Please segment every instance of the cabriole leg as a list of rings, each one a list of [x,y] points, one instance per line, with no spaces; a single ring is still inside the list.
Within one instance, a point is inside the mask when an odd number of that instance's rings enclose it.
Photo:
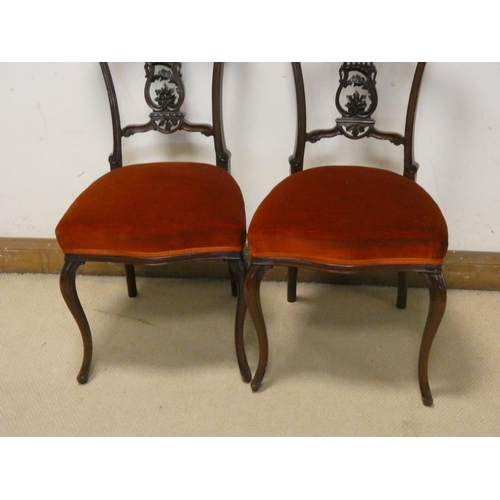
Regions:
[[[260,285],[265,273],[271,267],[252,264],[249,269],[245,283],[245,296],[248,308],[250,314],[256,330],[259,344],[259,360],[256,372],[251,383],[252,391],[256,392],[260,389],[267,365],[268,359],[268,342],[266,328],[261,306],[260,295]]]
[[[238,363],[241,374],[244,382],[250,382],[252,376],[247,359],[244,346],[244,321],[247,307],[244,295],[244,286],[247,270],[243,256],[241,259],[236,261],[229,261],[229,266],[231,270],[232,278],[236,284],[237,298],[237,305],[235,321],[235,344]]]
[[[89,325],[78,296],[76,288],[76,275],[78,268],[85,262],[80,262],[66,261],[62,269],[60,277],[60,287],[62,295],[80,330],[82,336],[84,351],[83,362],[79,373],[77,379],[80,384],[86,383],[88,379],[93,350],[92,343],[91,333]]]
[[[426,279],[428,284],[430,302],[428,315],[425,327],[420,349],[418,366],[419,382],[423,403],[426,407],[433,405],[433,400],[428,380],[428,363],[431,347],[435,336],[445,311],[447,294],[445,281],[442,273],[435,274],[431,273],[423,273]]]

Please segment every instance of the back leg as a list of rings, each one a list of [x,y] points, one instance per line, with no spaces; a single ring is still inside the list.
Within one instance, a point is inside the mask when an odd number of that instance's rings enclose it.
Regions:
[[[296,301],[297,280],[298,272],[298,267],[288,267],[288,279],[287,294],[287,298],[288,302],[292,303]]]
[[[407,305],[407,292],[408,288],[407,283],[407,273],[403,271],[398,273],[398,285],[397,304],[397,308],[401,309],[405,309]]]
[[[238,288],[237,279],[233,270],[231,263],[229,263],[229,269],[231,288],[232,296],[237,298],[238,294]]]
[[[128,296],[131,297],[136,297],[137,295],[136,279],[135,274],[135,270],[134,265],[126,264],[125,267],[126,280],[127,284]]]

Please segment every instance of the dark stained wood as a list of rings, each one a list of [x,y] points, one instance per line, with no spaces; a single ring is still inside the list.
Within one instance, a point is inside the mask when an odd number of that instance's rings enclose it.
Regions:
[[[85,384],[88,380],[93,351],[93,347],[90,327],[77,293],[76,284],[76,274],[79,267],[85,262],[77,261],[66,261],[61,272],[60,279],[60,287],[62,295],[80,330],[82,336],[84,351],[82,366],[76,378],[80,384]]]
[[[230,161],[231,155],[226,146],[224,134],[223,117],[222,90],[223,92],[223,77],[224,63],[214,63],[212,87],[212,112],[213,128],[214,144],[216,155],[216,165],[230,172]]]
[[[265,273],[272,266],[259,264],[252,264],[248,271],[245,286],[245,297],[248,309],[256,330],[259,344],[259,360],[257,369],[251,382],[252,391],[256,392],[260,389],[267,365],[268,361],[268,340],[265,322],[262,311],[260,296],[260,285]]]
[[[407,304],[407,295],[408,289],[407,276],[407,272],[398,272],[398,284],[397,307],[400,309],[405,309]]]
[[[121,167],[123,163],[122,154],[122,132],[119,108],[115,89],[112,77],[108,63],[101,62],[100,65],[107,91],[112,121],[113,139],[113,150],[108,159],[111,170]]]
[[[417,64],[411,88],[405,123],[404,156],[404,175],[409,178],[415,180],[419,166],[414,159],[414,133],[416,110],[421,83],[425,67],[425,63],[421,62]]]
[[[423,334],[419,356],[418,367],[419,383],[424,406],[432,406],[433,400],[428,379],[428,363],[432,344],[445,311],[447,294],[445,281],[442,273],[423,273],[428,283],[430,302],[428,316]]]
[[[288,279],[287,294],[287,298],[288,302],[292,303],[296,301],[297,297],[297,290],[298,268],[296,267],[288,267]]]
[[[238,286],[234,272],[231,265],[229,265],[228,268],[230,277],[231,287],[231,292],[233,296],[233,297],[237,297],[238,293]]]
[[[126,281],[127,283],[128,296],[132,298],[137,296],[137,290],[135,274],[135,269],[133,265],[127,264],[125,266]]]
[[[235,341],[237,358],[241,374],[244,382],[250,382],[252,376],[250,368],[248,363],[244,346],[244,321],[247,308],[246,301],[244,295],[244,287],[247,271],[246,265],[244,260],[235,260],[228,262],[234,278],[234,280],[237,286],[237,298],[238,296],[237,310],[235,320]]]
[[[294,78],[296,94],[297,122],[297,126],[295,144],[295,149],[293,155],[289,158],[290,170],[291,174],[293,174],[303,170],[304,157],[305,153],[305,146],[307,139],[307,126],[306,103],[305,92],[302,69],[300,63],[292,63],[292,67]]]

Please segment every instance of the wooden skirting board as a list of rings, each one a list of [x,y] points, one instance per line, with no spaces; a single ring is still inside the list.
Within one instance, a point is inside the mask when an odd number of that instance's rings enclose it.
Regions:
[[[0,273],[59,273],[63,262],[63,255],[55,239],[23,238],[0,238]],[[444,263],[444,272],[448,287],[458,289],[500,290],[500,252],[449,251]],[[229,279],[228,266],[221,262],[198,261],[172,264],[161,266],[136,266],[137,276],[206,279]],[[299,281],[346,284],[363,284],[389,286],[396,286],[396,275],[378,274],[358,276],[343,276],[311,270],[299,270]],[[124,275],[123,265],[100,263],[87,263],[78,270],[82,274],[105,275]],[[276,267],[266,274],[267,280],[284,281],[287,275],[286,268]],[[423,277],[409,275],[409,285],[418,287],[425,286]]]

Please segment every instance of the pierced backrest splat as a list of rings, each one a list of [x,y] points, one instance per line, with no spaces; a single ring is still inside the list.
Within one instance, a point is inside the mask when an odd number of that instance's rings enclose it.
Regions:
[[[297,138],[295,152],[290,161],[292,173],[302,170],[306,142],[315,143],[322,139],[335,137],[341,135],[352,140],[357,140],[369,137],[390,141],[393,145],[404,145],[404,176],[414,179],[419,166],[413,159],[413,133],[415,112],[419,89],[425,63],[418,63],[415,72],[408,103],[404,136],[400,133],[381,131],[376,128],[374,114],[378,105],[378,98],[376,86],[377,71],[373,62],[350,62],[342,64],[339,70],[340,78],[335,97],[335,103],[338,111],[341,116],[335,120],[335,125],[328,129],[318,129],[307,133],[306,126],[306,106],[304,85],[301,67],[300,63],[292,63],[296,86],[298,119]]]
[[[172,134],[178,131],[198,132],[208,137],[214,136],[217,164],[228,171],[230,154],[226,149],[222,129],[222,109],[221,96],[223,63],[214,63],[214,67],[212,83],[212,111],[213,125],[191,123],[185,118],[185,114],[181,109],[185,99],[185,90],[181,74],[182,62],[146,62],[144,66],[145,76],[144,96],[146,103],[151,110],[148,123],[121,126],[119,109],[114,86],[108,63],[101,63],[101,67],[106,84],[110,105],[113,124],[114,148],[109,160],[112,169],[122,167],[122,148],[121,141],[123,137],[129,137],[137,133],[142,133],[154,130],[164,134]]]

